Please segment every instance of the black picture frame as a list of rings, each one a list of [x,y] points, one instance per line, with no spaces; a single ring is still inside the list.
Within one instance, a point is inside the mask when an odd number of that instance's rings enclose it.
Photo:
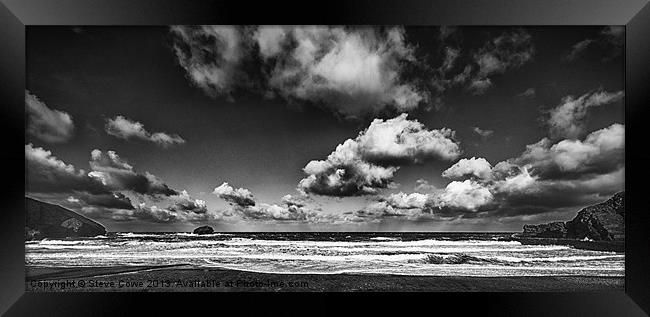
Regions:
[[[423,0],[405,1],[371,0],[311,2],[266,1],[152,0],[0,0],[0,107],[2,111],[2,146],[0,158],[4,170],[0,236],[2,246],[0,260],[0,312],[8,316],[39,315],[121,315],[142,312],[153,315],[178,311],[189,315],[193,310],[207,310],[211,315],[225,313],[228,307],[235,308],[234,313],[250,314],[271,312],[304,314],[314,311],[321,313],[337,313],[351,310],[344,305],[354,304],[358,310],[396,311],[403,315],[416,313],[420,310],[434,315],[449,308],[455,314],[519,315],[534,316],[646,316],[650,309],[650,213],[646,210],[650,203],[650,196],[646,192],[650,172],[647,166],[650,156],[645,150],[648,143],[646,130],[650,104],[650,9],[647,0],[471,0],[457,1]],[[222,294],[168,293],[149,294],[131,293],[25,293],[24,254],[24,194],[21,187],[25,180],[17,166],[25,166],[21,149],[24,145],[25,25],[170,25],[174,24],[312,24],[447,25],[626,25],[625,80],[626,167],[631,173],[626,174],[626,260],[625,292],[557,293],[447,293],[311,294]],[[307,304],[307,308],[298,308],[295,304]]]

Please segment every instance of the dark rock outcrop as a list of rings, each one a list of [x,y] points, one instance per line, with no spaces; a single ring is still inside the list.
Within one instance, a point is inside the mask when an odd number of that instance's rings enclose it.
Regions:
[[[605,202],[582,209],[574,219],[566,223],[567,231],[567,237],[574,239],[582,239],[586,238],[601,241],[605,241],[624,240],[624,216],[625,212],[624,203],[624,192],[620,192]]]
[[[208,226],[202,226],[193,230],[193,233],[196,234],[210,234],[214,233],[214,229],[212,227]]]
[[[528,224],[523,226],[523,236],[537,237],[544,238],[562,238],[566,237],[567,231],[566,226],[564,222],[553,222],[551,223],[535,225]]]
[[[625,212],[624,195],[624,191],[616,194],[611,198],[604,202],[592,206],[586,207],[579,211],[575,218],[566,222],[557,222],[535,225],[524,225],[523,232],[519,237],[530,238],[542,238],[575,239],[580,240],[585,238],[596,241],[624,241],[624,216]]]
[[[48,238],[83,237],[89,237],[106,234],[106,228],[98,223],[77,213],[60,206],[39,201],[31,198],[25,197],[25,213],[26,211],[25,236],[26,240]]]

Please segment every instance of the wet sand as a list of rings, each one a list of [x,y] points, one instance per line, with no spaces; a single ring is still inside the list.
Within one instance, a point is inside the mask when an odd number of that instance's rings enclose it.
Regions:
[[[399,291],[403,292],[422,291],[467,291],[471,292],[502,291],[575,291],[624,290],[624,277],[564,276],[542,277],[474,277],[454,276],[450,277],[430,276],[413,276],[378,274],[272,274],[212,268],[198,268],[187,265],[173,265],[171,266],[142,266],[94,268],[90,267],[68,268],[54,268],[26,267],[26,290],[34,292],[201,292],[236,292],[247,291],[258,292],[281,291],[295,292],[360,291],[370,292],[375,291]]]

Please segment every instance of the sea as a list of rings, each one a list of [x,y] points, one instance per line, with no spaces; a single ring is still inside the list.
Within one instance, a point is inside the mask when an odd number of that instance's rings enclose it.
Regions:
[[[266,273],[293,274],[332,274],[343,273],[435,276],[624,276],[624,253],[584,250],[562,245],[524,245],[509,238],[513,233],[421,233],[401,232],[387,233],[311,232],[289,233],[282,232],[268,233],[218,233],[206,235],[198,235],[190,233],[140,233],[119,232],[90,238],[47,239],[35,241],[26,241],[25,265],[33,267],[65,268],[187,264],[202,268],[221,268]]]

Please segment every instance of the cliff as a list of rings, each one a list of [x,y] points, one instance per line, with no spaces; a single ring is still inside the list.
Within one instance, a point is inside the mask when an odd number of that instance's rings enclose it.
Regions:
[[[75,212],[59,206],[39,201],[31,198],[25,197],[25,228],[26,240],[32,239],[53,238],[78,237],[87,237],[107,234],[105,227],[98,223]]]

